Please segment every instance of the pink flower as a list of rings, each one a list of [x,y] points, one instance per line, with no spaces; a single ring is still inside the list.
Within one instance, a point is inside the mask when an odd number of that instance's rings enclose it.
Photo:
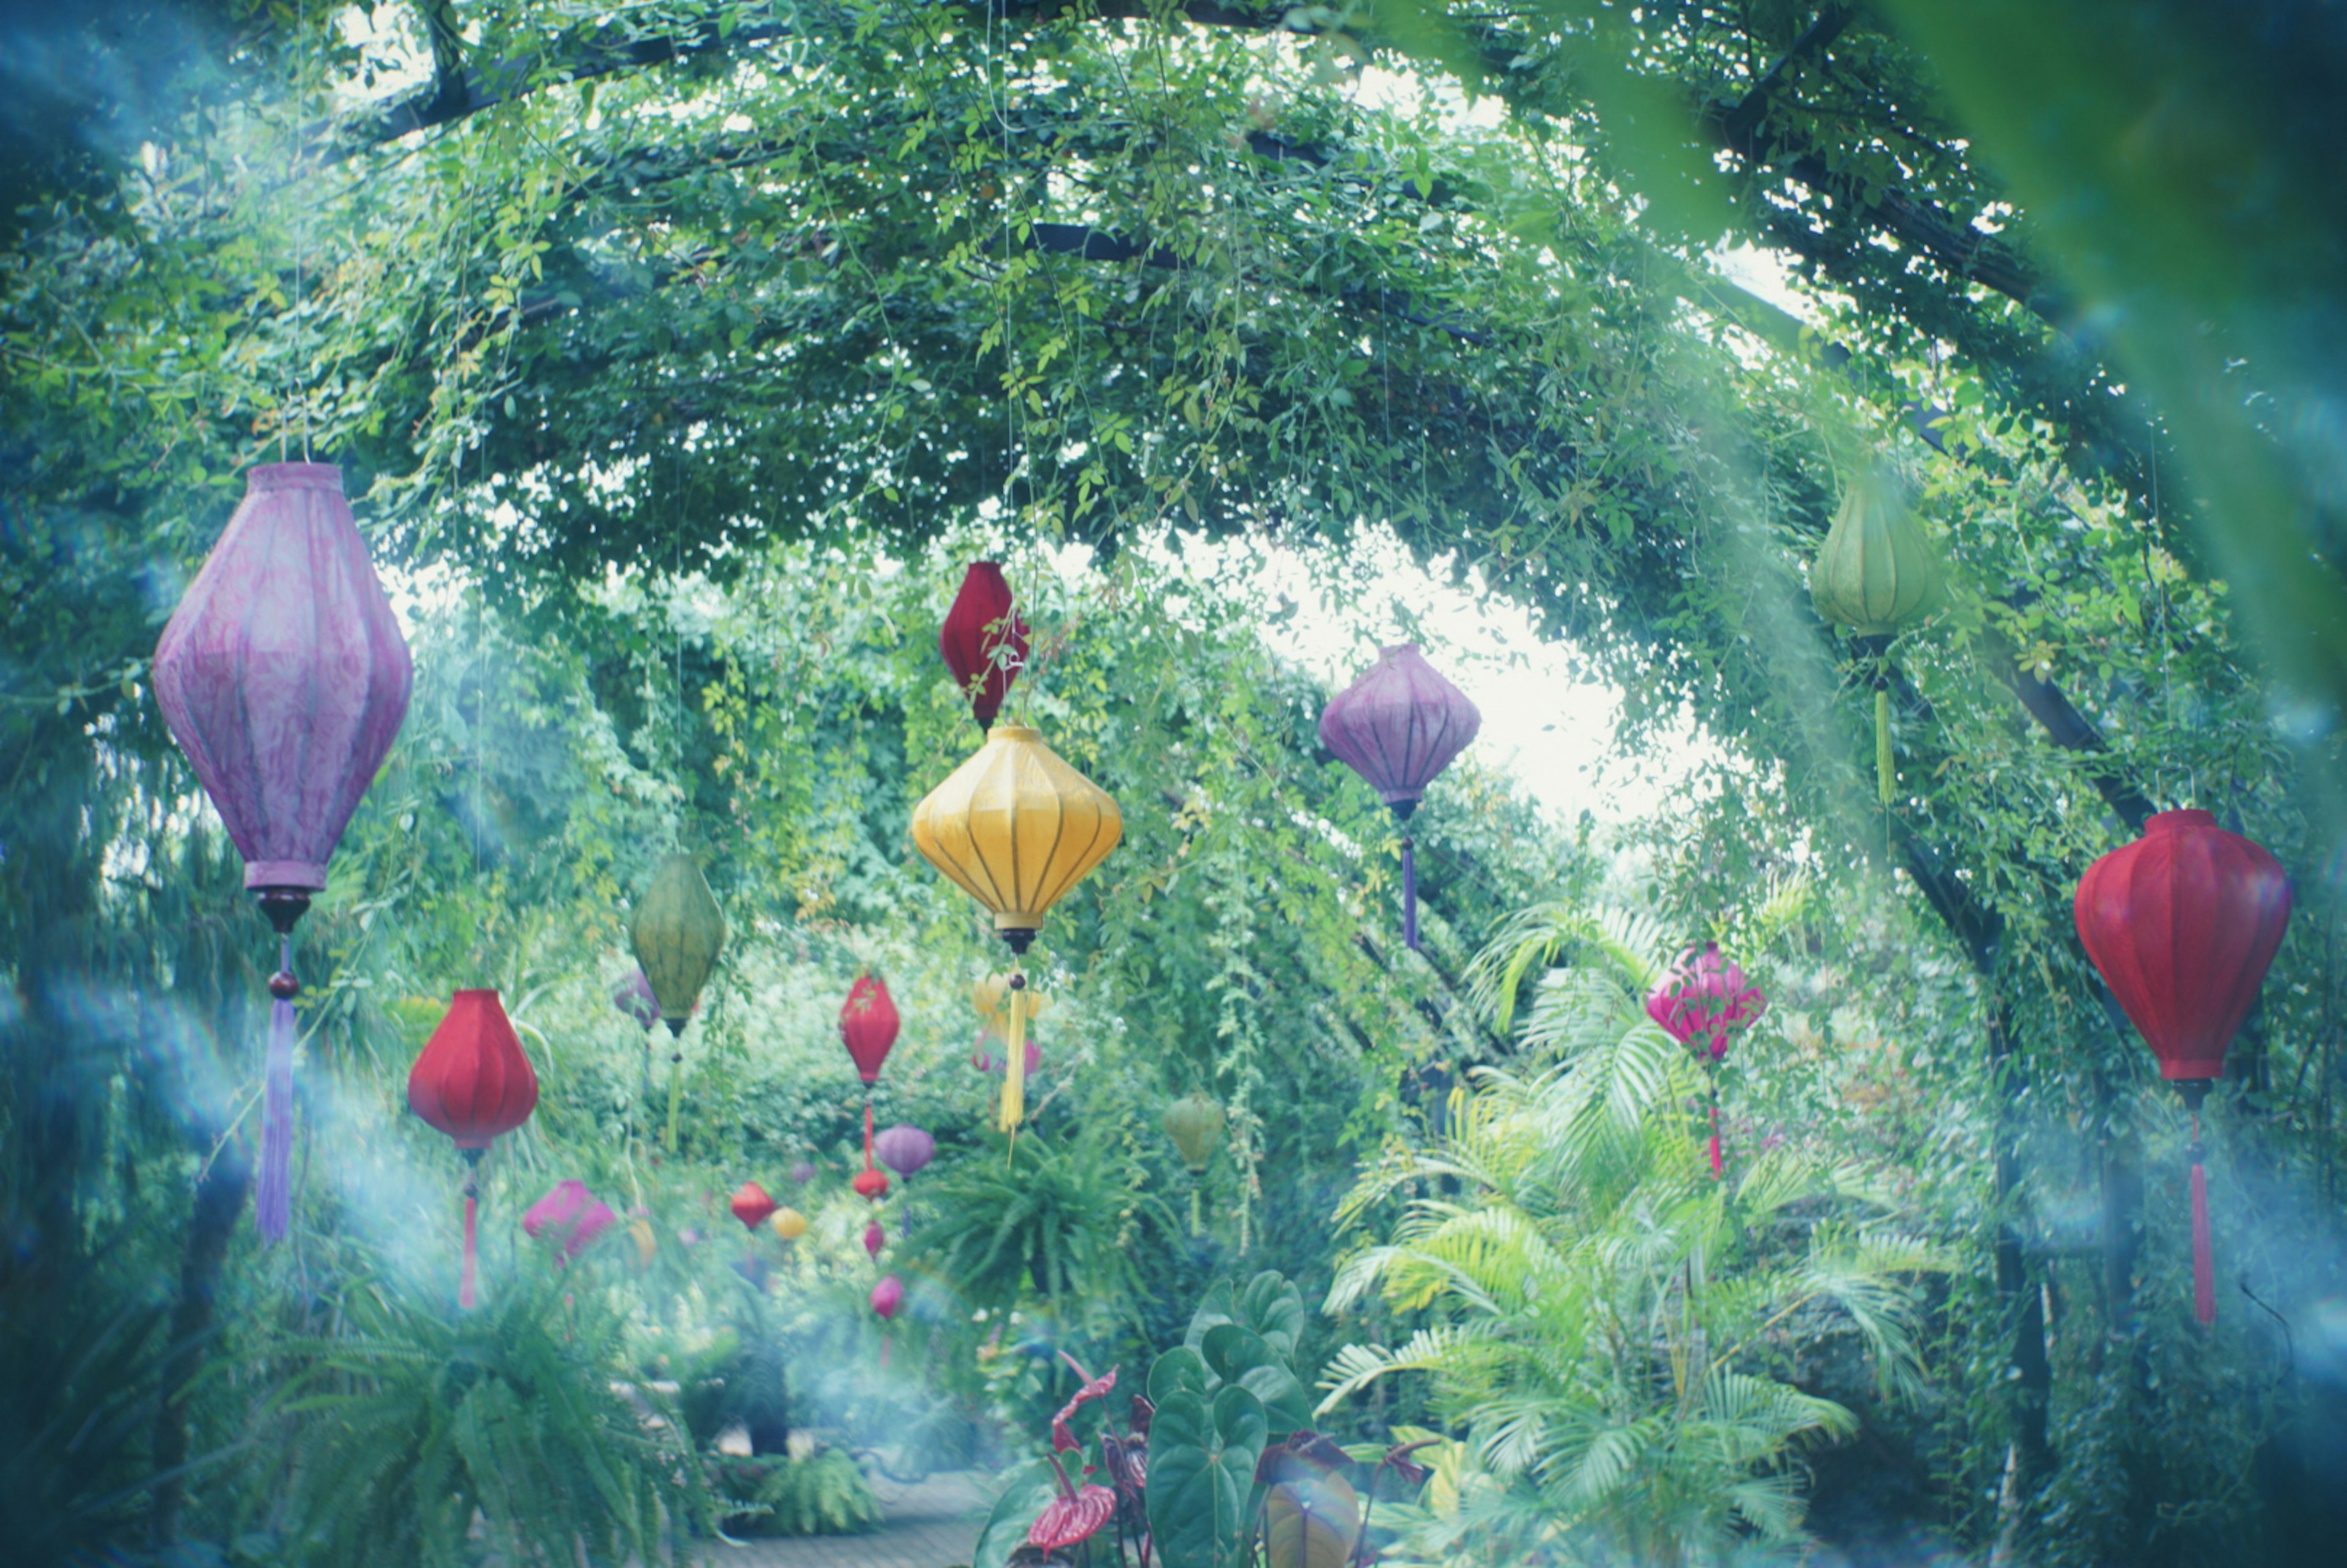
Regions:
[[[1081,1405],[1094,1399],[1103,1399],[1115,1387],[1117,1373],[1112,1367],[1109,1373],[1097,1379],[1087,1378],[1072,1397],[1054,1416],[1051,1428],[1054,1452],[1074,1451],[1080,1445],[1072,1433],[1071,1422]],[[1081,1378],[1086,1377],[1083,1369],[1063,1353],[1062,1357]]]
[[[1740,966],[1722,960],[1716,943],[1706,943],[1699,954],[1690,948],[1645,1000],[1647,1015],[1674,1039],[1715,1063],[1725,1057],[1731,1034],[1748,1027],[1765,1012],[1766,999],[1757,987],[1748,986]]]
[[[618,1222],[616,1214],[606,1204],[595,1199],[582,1183],[573,1178],[562,1181],[524,1214],[523,1228],[534,1241],[551,1235],[559,1239],[563,1259],[568,1262]]]
[[[1088,1483],[1071,1494],[1055,1498],[1038,1517],[1028,1533],[1028,1542],[1049,1553],[1082,1542],[1102,1529],[1112,1516],[1115,1509],[1115,1493],[1106,1487]]]

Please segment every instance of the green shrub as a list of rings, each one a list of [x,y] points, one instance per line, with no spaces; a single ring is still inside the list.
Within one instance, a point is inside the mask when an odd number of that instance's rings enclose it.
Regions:
[[[728,1501],[751,1506],[726,1513],[723,1528],[735,1535],[782,1536],[854,1533],[876,1528],[883,1520],[879,1500],[856,1460],[843,1450],[821,1450],[804,1458],[769,1457],[723,1460],[717,1465],[719,1487]]]

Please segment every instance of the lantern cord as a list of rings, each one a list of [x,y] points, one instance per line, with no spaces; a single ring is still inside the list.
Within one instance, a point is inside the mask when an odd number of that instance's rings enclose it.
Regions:
[[[298,984],[290,968],[290,933],[281,933],[281,968],[268,981],[272,996],[271,1026],[265,1062],[261,1161],[256,1189],[256,1225],[265,1244],[272,1245],[286,1235],[290,1220],[290,1163],[292,1110],[292,1057],[298,1023],[292,999],[298,992]]]
[[[468,1164],[463,1190],[465,1204],[464,1235],[458,1301],[461,1309],[471,1310],[477,1304],[477,1163],[479,1150],[464,1150],[463,1153]]]
[[[2204,1163],[2205,1153],[2199,1138],[2198,1114],[2196,1110],[2192,1118],[2192,1139],[2190,1146],[2190,1205],[2193,1253],[2195,1311],[2198,1322],[2204,1327],[2214,1326],[2216,1316],[2212,1240]]]
[[[680,1041],[672,1051],[665,1143],[668,1154],[673,1155],[677,1148],[679,1115],[681,1091],[681,1071],[682,1054]]]
[[[867,1083],[865,1100],[865,1149],[866,1172],[874,1169],[874,1116],[870,1087]]]
[[[1191,1235],[1194,1237],[1203,1235],[1201,1198],[1197,1177],[1194,1173],[1193,1188],[1190,1197]]]
[[[1724,1165],[1719,1122],[1717,1083],[1715,1079],[1711,1085],[1711,1102],[1708,1108],[1709,1127],[1708,1153],[1712,1173],[1716,1180],[1724,1180]]]
[[[999,1129],[1014,1140],[1024,1117],[1025,1031],[1027,1020],[1026,980],[1022,971],[1015,967],[1010,979],[1007,1004],[1007,1057],[1005,1066],[1005,1082],[998,1123]]]
[[[1876,754],[1879,799],[1886,811],[1892,805],[1895,790],[1895,765],[1891,726],[1890,692],[1887,679],[1878,676],[1875,692]]]
[[[1413,838],[1406,836],[1401,845],[1403,887],[1404,940],[1406,948],[1412,951],[1419,950],[1417,908],[1417,890]]]

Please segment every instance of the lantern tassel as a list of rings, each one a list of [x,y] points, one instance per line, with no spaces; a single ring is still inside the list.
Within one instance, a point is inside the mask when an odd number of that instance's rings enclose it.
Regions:
[[[1023,974],[1013,971],[1007,1004],[1007,1057],[1004,1085],[998,1124],[999,1131],[1014,1136],[1024,1117],[1025,1035],[1026,1017]]]
[[[261,1166],[256,1185],[256,1226],[265,1244],[272,1245],[287,1235],[290,1220],[290,1161],[292,1129],[292,1056],[299,1022],[292,999],[299,990],[290,968],[290,937],[281,936],[281,968],[268,981],[273,998],[264,1071]]]
[[[2216,1317],[2212,1242],[2202,1146],[2199,1143],[2196,1113],[2191,1148],[2190,1200],[2196,1318],[2205,1327],[2213,1326]]]
[[[1194,1178],[1190,1206],[1191,1232],[1194,1237],[1203,1235],[1201,1202],[1198,1187]]]
[[[665,1143],[667,1153],[673,1156],[677,1148],[681,1087],[682,1049],[672,1052]]]
[[[465,1208],[464,1235],[458,1299],[460,1308],[470,1311],[477,1304],[477,1192],[476,1171],[468,1166],[464,1190]],[[464,1151],[467,1162],[477,1161],[478,1151]]]
[[[1724,1179],[1724,1165],[1721,1137],[1718,1126],[1718,1112],[1716,1102],[1710,1109],[1711,1128],[1708,1140],[1708,1152],[1711,1169],[1716,1181]]]
[[[869,1085],[866,1089],[864,1118],[866,1166],[866,1171],[874,1170],[874,1114]]]
[[[1401,846],[1402,858],[1404,942],[1407,948],[1415,952],[1419,949],[1417,907],[1417,888],[1414,856],[1414,842],[1410,837],[1404,837]]]
[[[1895,792],[1895,764],[1891,727],[1890,695],[1887,684],[1878,684],[1875,693],[1876,754],[1879,800],[1886,808],[1892,804]]]

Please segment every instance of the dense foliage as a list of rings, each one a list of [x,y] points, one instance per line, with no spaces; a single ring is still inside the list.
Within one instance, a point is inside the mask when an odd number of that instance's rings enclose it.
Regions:
[[[1013,1458],[1087,1366],[1139,1365],[1179,1340],[1210,1284],[1270,1266],[1315,1305],[1286,1353],[1304,1381],[1497,1305],[1434,1288],[1371,1235],[1448,1266],[1479,1225],[1554,1253],[1557,1279],[1491,1363],[1377,1379],[1340,1413],[1378,1442],[1441,1430],[1419,1541],[1460,1521],[1631,1540],[1643,1550],[1793,1540],[1805,1466],[1811,1526],[1836,1542],[2199,1563],[2311,1545],[2341,1416],[2337,21],[2321,8],[2182,5],[1307,8],[1276,15],[1205,5],[1040,9],[647,0],[331,7],[130,1],[49,23],[57,70],[3,114],[13,250],[0,266],[0,1358],[9,1538],[46,1556],[186,1539],[255,1557],[455,1551],[473,1522],[513,1555],[559,1554],[563,1531],[643,1553],[723,1514],[690,1456],[736,1426],[835,1434],[763,1504],[844,1522],[842,1468]],[[344,466],[418,650],[418,692],[399,744],[302,931],[304,1126],[296,1226],[264,1253],[242,1224],[270,952],[145,680],[157,628],[232,505],[243,468],[313,450]],[[1455,772],[1417,819],[1430,943],[1398,951],[1388,919],[1395,831],[1375,799],[1315,750],[1325,695],[1255,590],[1264,559],[1298,567],[1367,630],[1414,632],[1373,546],[1522,608],[1622,692],[1625,747],[1699,728],[1699,778],[1650,820],[1562,833],[1501,779]],[[1052,914],[1039,1114],[1014,1151],[979,1132],[987,1080],[969,1067],[967,986],[1000,961],[970,910],[905,852],[910,804],[970,747],[929,643],[956,569],[998,550],[1041,635],[1017,711],[1125,804],[1126,845]],[[2076,875],[2149,810],[2209,804],[2283,856],[2300,907],[2208,1130],[2227,1299],[2218,1330],[2188,1327],[2177,1105],[2106,1004],[2070,933]],[[1920,1399],[1862,1399],[1795,1348],[1730,1369],[1765,1410],[1703,1454],[1629,1446],[1620,1474],[1686,1503],[1666,1542],[1585,1493],[1506,1481],[1516,1512],[1471,1516],[1479,1476],[1563,1475],[1564,1440],[1517,1465],[1486,1396],[1538,1386],[1560,1421],[1652,1419],[1542,1314],[1687,1307],[1659,1341],[1734,1332],[1870,1215],[1927,1240],[1869,1353]],[[446,1144],[399,1113],[401,1075],[453,984],[499,985],[546,1086],[539,1116],[484,1165],[489,1317],[446,1307],[456,1178]],[[1898,762],[1886,811],[1872,792],[1870,658],[1832,631],[1802,590],[1843,475],[1877,461],[1916,499],[1954,586],[1949,608],[1888,649]],[[1773,1001],[1721,1073],[1732,1148],[1776,1136],[1788,1177],[1690,1172],[1681,1065],[1561,979],[1717,935]],[[650,866],[682,846],[707,865],[737,940],[682,1047],[683,1148],[647,1140],[651,1045],[606,1000]],[[891,1261],[911,1285],[892,1375],[865,1298],[854,1084],[831,1025],[866,967],[888,976],[908,1019],[880,1112],[939,1132],[940,1161],[890,1203]],[[511,1222],[555,1178],[574,1175],[641,1230],[618,1230],[560,1278]],[[1204,1180],[1210,1236],[1184,1235],[1189,1178],[1157,1129],[1172,1097],[1204,1090],[1231,1112]],[[759,1291],[721,1195],[757,1174],[814,1223],[789,1252],[753,1241]],[[1788,257],[1806,324],[1722,278],[1722,241]],[[1668,1270],[1576,1266],[1662,1214]],[[1594,1084],[1630,1084],[1623,1143],[1579,1141]],[[500,1426],[511,1389],[564,1389],[579,1402]],[[692,1442],[644,1437],[673,1383]],[[1646,935],[1609,942],[1600,901],[1636,909]]]

